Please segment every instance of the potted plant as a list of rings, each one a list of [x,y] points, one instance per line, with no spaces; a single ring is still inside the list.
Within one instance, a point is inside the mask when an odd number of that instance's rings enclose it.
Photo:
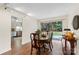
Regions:
[[[36,33],[39,34],[41,33],[41,30],[37,29]]]

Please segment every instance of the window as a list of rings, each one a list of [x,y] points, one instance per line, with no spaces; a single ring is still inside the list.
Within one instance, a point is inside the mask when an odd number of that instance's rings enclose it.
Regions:
[[[62,21],[56,21],[58,22],[53,22],[45,23],[41,23],[41,30],[44,31],[42,30],[47,31],[62,31]]]

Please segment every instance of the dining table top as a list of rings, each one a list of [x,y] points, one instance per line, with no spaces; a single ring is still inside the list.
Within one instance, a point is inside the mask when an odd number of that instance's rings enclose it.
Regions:
[[[49,39],[47,35],[46,37],[40,37],[40,40],[48,40]]]

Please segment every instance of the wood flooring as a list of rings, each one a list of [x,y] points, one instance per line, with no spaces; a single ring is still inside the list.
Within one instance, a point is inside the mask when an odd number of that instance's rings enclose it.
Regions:
[[[23,47],[20,48],[13,48],[13,49],[2,54],[0,55],[30,55],[31,51],[31,44],[29,43],[27,43],[21,46]],[[43,49],[41,49],[41,54],[40,55],[64,55],[62,50],[62,46],[61,41],[53,41],[53,47],[51,52],[49,49],[46,49],[44,53]],[[35,49],[33,49],[33,51],[32,55],[38,55],[37,53],[39,52]]]

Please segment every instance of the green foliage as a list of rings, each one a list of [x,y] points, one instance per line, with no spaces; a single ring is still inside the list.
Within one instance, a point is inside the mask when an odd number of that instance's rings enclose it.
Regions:
[[[57,31],[62,31],[62,21],[57,21],[59,22],[55,22],[45,23],[41,23],[41,30],[48,31],[52,31],[50,30]]]
[[[36,33],[40,34],[41,32],[41,30],[37,29]]]

